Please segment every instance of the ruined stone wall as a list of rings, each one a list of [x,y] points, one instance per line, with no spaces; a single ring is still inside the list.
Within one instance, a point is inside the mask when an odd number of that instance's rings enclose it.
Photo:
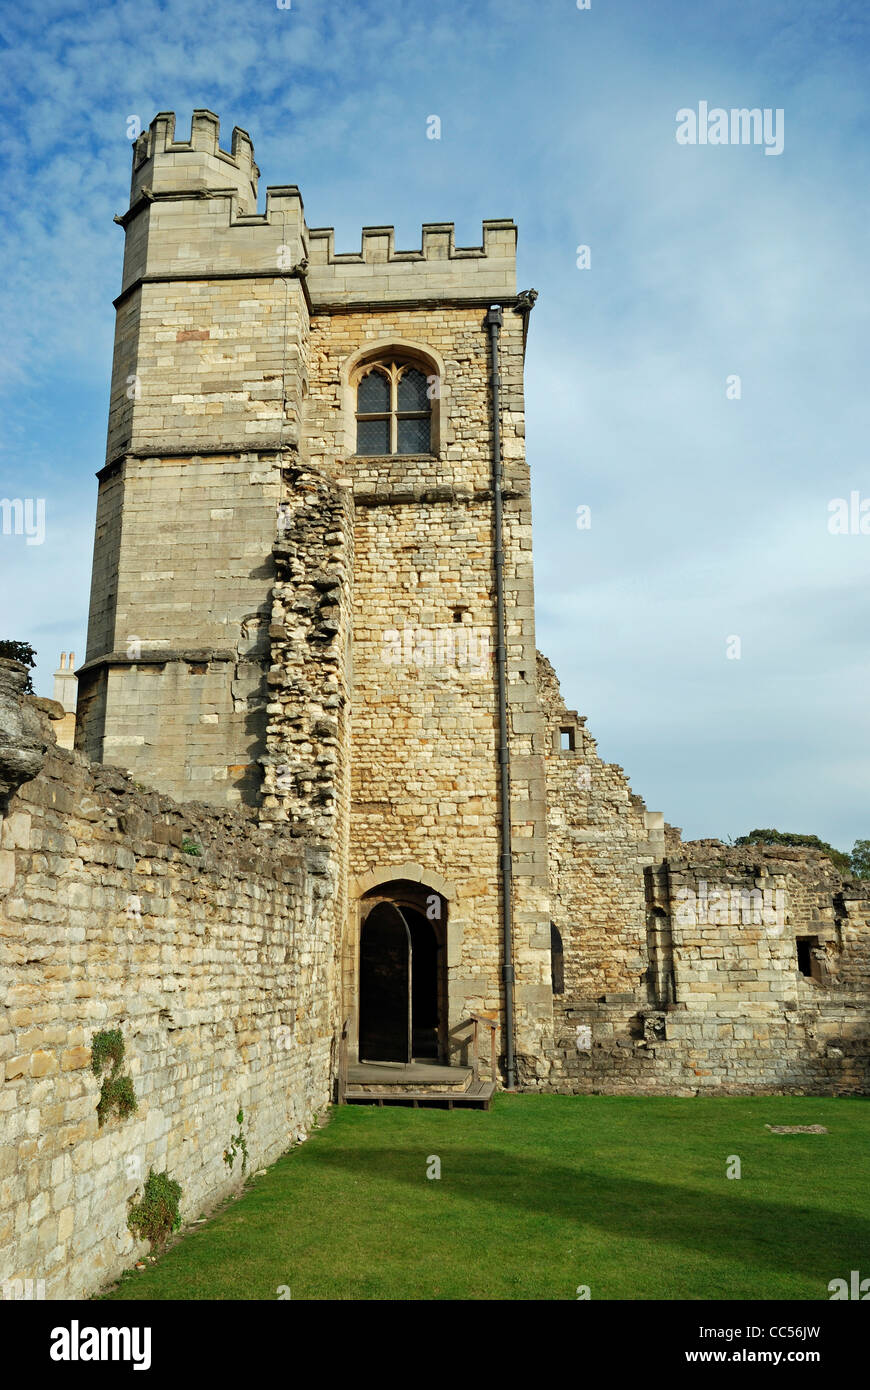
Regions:
[[[182,1183],[182,1219],[190,1220],[237,1185],[241,1159],[231,1173],[223,1158],[242,1108],[251,1169],[273,1160],[305,1132],[329,1102],[333,1050],[331,882],[322,851],[272,829],[260,831],[248,814],[180,804],[135,786],[130,776],[54,747],[45,721],[32,728],[33,704],[9,691],[0,708],[4,731],[18,719],[18,744],[31,750],[30,760],[0,756],[6,794],[0,812],[0,1279],[44,1279],[47,1298],[84,1297],[129,1266],[140,1249],[126,1228],[128,1209],[152,1167]],[[97,1124],[100,1083],[89,1066],[94,1032],[120,1028],[139,1107],[134,1115]]]
[[[696,1092],[804,1091],[842,1094],[865,1093],[870,1087],[870,1022],[866,1000],[870,983],[870,885],[843,880],[825,857],[811,850],[756,846],[729,848],[715,841],[686,844],[632,793],[620,769],[600,763],[582,717],[564,707],[551,666],[542,659],[538,671],[551,730],[547,767],[553,921],[562,935],[565,991],[555,995],[555,1040],[549,1085],[563,1091]],[[797,938],[806,938],[816,978],[807,978],[799,967]],[[560,749],[560,731],[573,730],[575,749]]]
[[[284,497],[280,505],[279,536],[273,548],[277,566],[269,628],[271,666],[267,679],[270,697],[264,777],[263,820],[272,823],[285,822],[298,833],[309,832],[324,843],[332,843],[339,835],[342,788],[347,776],[349,729],[349,679],[354,562],[352,500],[348,491],[310,467],[286,469]]]
[[[702,1091],[866,1094],[870,1086],[870,1021],[867,1007],[870,894],[866,885],[844,883],[822,856],[796,851],[781,859],[778,849],[753,848],[759,862],[746,864],[746,852],[704,845],[695,858],[693,845],[686,845],[680,858],[656,866],[654,900],[662,903],[662,882],[670,883],[669,924],[673,939],[674,1002],[644,1007],[581,996],[565,997],[558,1011],[554,1081],[561,1075],[560,1089],[587,1091],[641,1091],[692,1094]],[[820,979],[805,978],[798,966],[796,940],[800,935],[819,939]]]
[[[551,917],[563,940],[565,997],[622,995],[641,1004],[647,1001],[647,955],[644,871],[664,853],[663,821],[647,812],[641,798],[633,794],[621,767],[601,761],[584,717],[565,707],[552,665],[541,655],[538,659],[539,690],[547,721],[547,754],[546,759]],[[567,732],[574,747],[562,748],[562,731]]]
[[[277,569],[271,613],[268,723],[263,768],[262,824],[276,826],[319,846],[331,889],[323,910],[328,917],[335,979],[340,980],[347,907],[350,765],[354,542],[351,492],[310,467],[300,466],[285,470],[278,539],[273,547]],[[341,1010],[341,988],[334,995],[335,1009]],[[344,1017],[336,1014],[335,1025],[339,1032]]]

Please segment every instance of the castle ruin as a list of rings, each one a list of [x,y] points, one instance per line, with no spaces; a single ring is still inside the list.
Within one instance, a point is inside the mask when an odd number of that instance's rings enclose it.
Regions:
[[[0,1150],[0,1224],[15,1254],[3,1278],[30,1269],[39,1251],[57,1291],[88,1291],[128,1261],[133,1242],[121,1218],[135,1178],[123,1165],[131,1151],[177,1175],[195,1203],[227,1189],[218,1154],[237,1100],[251,1116],[251,1153],[269,1162],[333,1099],[488,1098],[496,1086],[567,1092],[867,1092],[870,886],[843,878],[815,851],[688,843],[633,793],[621,768],[601,761],[582,717],[565,706],[553,668],[535,649],[530,477],[525,455],[523,364],[535,292],[516,293],[514,222],[485,221],[480,247],[456,247],[452,223],[424,225],[419,250],[396,250],[391,226],[363,228],[360,252],[336,252],[332,230],[309,228],[296,186],[269,187],[261,214],[252,140],[238,128],[223,151],[216,115],[196,110],[188,140],[176,140],[174,115],[162,112],[136,142],[117,318],[106,463],[100,471],[87,655],[79,669],[75,751],[56,747],[46,712],[20,693],[20,667],[0,661],[0,711],[11,751],[0,766],[0,931],[11,951],[0,1029],[8,1108]],[[96,1025],[124,1030],[143,1106],[134,1122],[97,1132],[87,1040]]]

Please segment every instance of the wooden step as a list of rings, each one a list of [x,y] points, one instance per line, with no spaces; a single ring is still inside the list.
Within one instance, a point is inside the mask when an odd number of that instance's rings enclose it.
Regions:
[[[458,1106],[488,1110],[495,1090],[495,1083],[491,1081],[477,1081],[470,1084],[465,1090],[452,1092],[424,1087],[413,1089],[404,1086],[392,1088],[379,1087],[376,1093],[370,1088],[348,1085],[345,1097],[346,1103],[359,1104],[372,1104],[377,1106],[403,1104],[416,1108],[421,1105],[432,1106],[443,1106],[451,1110]]]
[[[389,1063],[350,1063],[347,1069],[347,1084],[358,1093],[364,1090],[373,1095],[387,1095],[399,1092],[414,1093],[422,1090],[450,1094],[466,1091],[473,1081],[473,1072],[470,1067],[450,1066],[444,1064],[415,1062],[409,1064]]]

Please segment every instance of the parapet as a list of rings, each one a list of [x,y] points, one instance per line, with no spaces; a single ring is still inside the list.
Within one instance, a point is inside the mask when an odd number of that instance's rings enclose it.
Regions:
[[[248,133],[237,126],[233,129],[230,153],[220,148],[220,122],[218,116],[206,109],[195,109],[192,116],[190,140],[175,141],[175,113],[160,112],[134,143],[131,191],[131,207],[145,190],[157,196],[168,193],[191,194],[235,193],[238,197],[240,213],[256,211],[259,170],[254,161],[253,143]]]
[[[301,198],[294,184],[267,189],[265,213],[257,213],[258,168],[250,135],[238,127],[234,127],[230,153],[220,148],[220,120],[206,108],[193,111],[189,140],[176,140],[174,112],[160,112],[134,143],[130,210],[116,219],[128,231],[122,295],[144,275],[213,270],[222,273],[301,267],[314,311],[351,305],[413,304],[448,300],[482,304],[513,299],[516,294],[516,226],[510,218],[483,221],[480,246],[456,247],[454,223],[424,224],[419,249],[396,250],[393,226],[364,227],[359,252],[335,252],[333,228],[307,230]],[[188,200],[204,200],[194,209]]]
[[[510,297],[517,291],[515,266],[517,229],[512,219],[485,220],[482,225],[482,245],[471,247],[456,247],[454,223],[423,224],[420,250],[396,250],[393,226],[364,227],[359,252],[335,253],[333,228],[310,229],[308,234],[309,256],[308,282],[315,303],[351,303],[439,297],[479,299]]]

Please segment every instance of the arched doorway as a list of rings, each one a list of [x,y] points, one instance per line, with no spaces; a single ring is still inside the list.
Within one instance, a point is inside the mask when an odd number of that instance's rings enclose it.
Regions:
[[[421,892],[420,886],[396,884],[374,890],[369,901],[363,900],[359,960],[359,1061],[409,1062],[414,1059],[437,1062],[447,1056],[446,904],[439,894]]]
[[[411,1000],[412,942],[409,927],[400,909],[390,902],[380,902],[372,910],[362,927],[360,955],[360,1060],[371,1060],[409,1062],[412,1054],[411,1040],[412,1020]]]

